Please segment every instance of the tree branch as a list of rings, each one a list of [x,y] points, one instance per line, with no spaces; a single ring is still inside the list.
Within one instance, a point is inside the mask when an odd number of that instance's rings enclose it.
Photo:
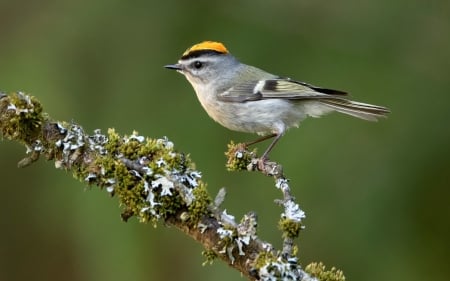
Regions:
[[[208,261],[218,257],[251,280],[345,280],[342,272],[333,268],[327,271],[322,264],[312,263],[304,269],[299,265],[294,242],[302,228],[301,221],[304,217],[304,213],[295,202],[290,192],[288,181],[283,174],[281,166],[273,162],[264,162],[262,173],[274,177],[276,187],[282,191],[283,199],[276,202],[284,207],[278,227],[282,230],[283,246],[281,251],[276,250],[270,243],[260,240],[257,235],[257,218],[255,213],[249,212],[238,224],[231,215],[220,209],[226,193],[222,189],[213,201],[201,179],[201,174],[188,156],[174,150],[174,144],[166,138],[160,139],[146,138],[135,132],[128,136],[121,136],[111,128],[106,135],[96,129],[92,135],[86,134],[81,126],[75,123],[59,122],[53,120],[46,114],[37,99],[19,92],[8,95],[0,93],[0,131],[3,137],[24,144],[27,148],[27,157],[18,163],[18,167],[26,167],[42,157],[55,162],[55,167],[71,171],[76,178],[90,185],[96,185],[105,190],[112,196],[116,196],[123,207],[122,217],[125,221],[134,216],[140,221],[154,223],[163,222],[176,227],[203,245],[206,250],[204,254]],[[227,153],[229,161],[227,165],[230,170],[244,170],[257,171],[259,159],[242,144],[231,144]]]

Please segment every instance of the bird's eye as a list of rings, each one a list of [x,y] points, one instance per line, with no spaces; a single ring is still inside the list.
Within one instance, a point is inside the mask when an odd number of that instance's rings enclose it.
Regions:
[[[193,64],[193,66],[197,69],[198,69],[202,68],[203,64],[203,63],[199,61],[195,61]]]

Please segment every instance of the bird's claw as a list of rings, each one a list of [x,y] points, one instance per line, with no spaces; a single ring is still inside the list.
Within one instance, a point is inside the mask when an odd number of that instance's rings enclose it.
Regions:
[[[260,157],[262,158],[254,158],[248,168],[249,170],[256,171],[260,171],[264,174],[270,176],[278,176],[282,175],[283,171],[282,170],[282,166],[275,162],[271,161],[269,161],[269,159],[265,157]]]
[[[258,158],[257,161],[257,166],[258,170],[263,171],[263,173],[266,169],[266,161],[268,161],[268,159],[264,157],[262,158]]]

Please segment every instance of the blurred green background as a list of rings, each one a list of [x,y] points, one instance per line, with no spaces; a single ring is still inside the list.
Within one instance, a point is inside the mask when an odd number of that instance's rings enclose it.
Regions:
[[[278,74],[319,85],[349,91],[356,100],[387,106],[393,111],[388,119],[374,124],[338,114],[304,121],[300,129],[289,131],[272,153],[271,158],[283,164],[295,194],[307,216],[299,244],[301,262],[321,261],[342,268],[349,280],[449,280],[450,197],[450,1],[355,1],[155,1],[48,1],[10,1],[0,0],[0,90],[7,92],[21,90],[36,96],[55,119],[79,122],[88,131],[113,127],[120,133],[130,134],[133,130],[150,137],[169,137],[179,150],[190,153],[213,195],[224,185],[229,193],[224,207],[238,218],[250,210],[258,212],[261,238],[280,246],[281,240],[276,225],[281,210],[272,201],[280,197],[271,179],[255,173],[230,173],[225,170],[223,153],[229,140],[246,141],[256,136],[231,132],[210,120],[198,102],[191,87],[181,75],[164,69],[163,65],[175,62],[186,48],[203,40],[220,40],[241,60]],[[219,261],[202,268],[201,246],[175,229],[121,221],[117,200],[109,198],[106,192],[87,188],[63,171],[54,169],[53,163],[42,160],[26,169],[16,169],[16,164],[24,155],[25,149],[16,143],[1,141],[0,146],[0,280],[242,280],[239,274]]]

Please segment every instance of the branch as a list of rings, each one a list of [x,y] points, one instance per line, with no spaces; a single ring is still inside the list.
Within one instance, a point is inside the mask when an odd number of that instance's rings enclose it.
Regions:
[[[112,196],[117,197],[122,208],[122,219],[126,221],[133,216],[141,222],[150,222],[156,225],[159,221],[174,226],[205,246],[204,254],[208,261],[219,258],[251,280],[345,280],[342,272],[333,268],[327,271],[321,263],[312,263],[304,269],[299,264],[294,243],[302,227],[303,212],[290,193],[288,181],[283,174],[281,166],[273,162],[268,162],[258,165],[260,160],[242,144],[229,146],[227,167],[231,170],[243,170],[258,171],[262,166],[262,173],[275,178],[275,186],[283,193],[283,199],[276,202],[284,207],[278,227],[282,230],[283,246],[281,251],[276,250],[270,243],[260,240],[257,235],[257,218],[255,213],[249,212],[238,224],[233,217],[219,208],[225,197],[225,190],[221,190],[213,201],[207,191],[206,184],[201,181],[201,172],[197,171],[193,162],[186,154],[174,151],[174,144],[166,138],[158,139],[146,138],[135,132],[128,136],[121,136],[112,129],[105,134],[96,129],[92,135],[86,134],[81,126],[75,123],[53,121],[45,112],[37,99],[19,92],[8,95],[0,93],[0,133],[5,138],[19,142],[27,147],[27,156],[18,163],[18,167],[26,167],[42,157],[55,162],[55,167],[72,172],[75,178],[89,185],[95,185],[105,190]]]

